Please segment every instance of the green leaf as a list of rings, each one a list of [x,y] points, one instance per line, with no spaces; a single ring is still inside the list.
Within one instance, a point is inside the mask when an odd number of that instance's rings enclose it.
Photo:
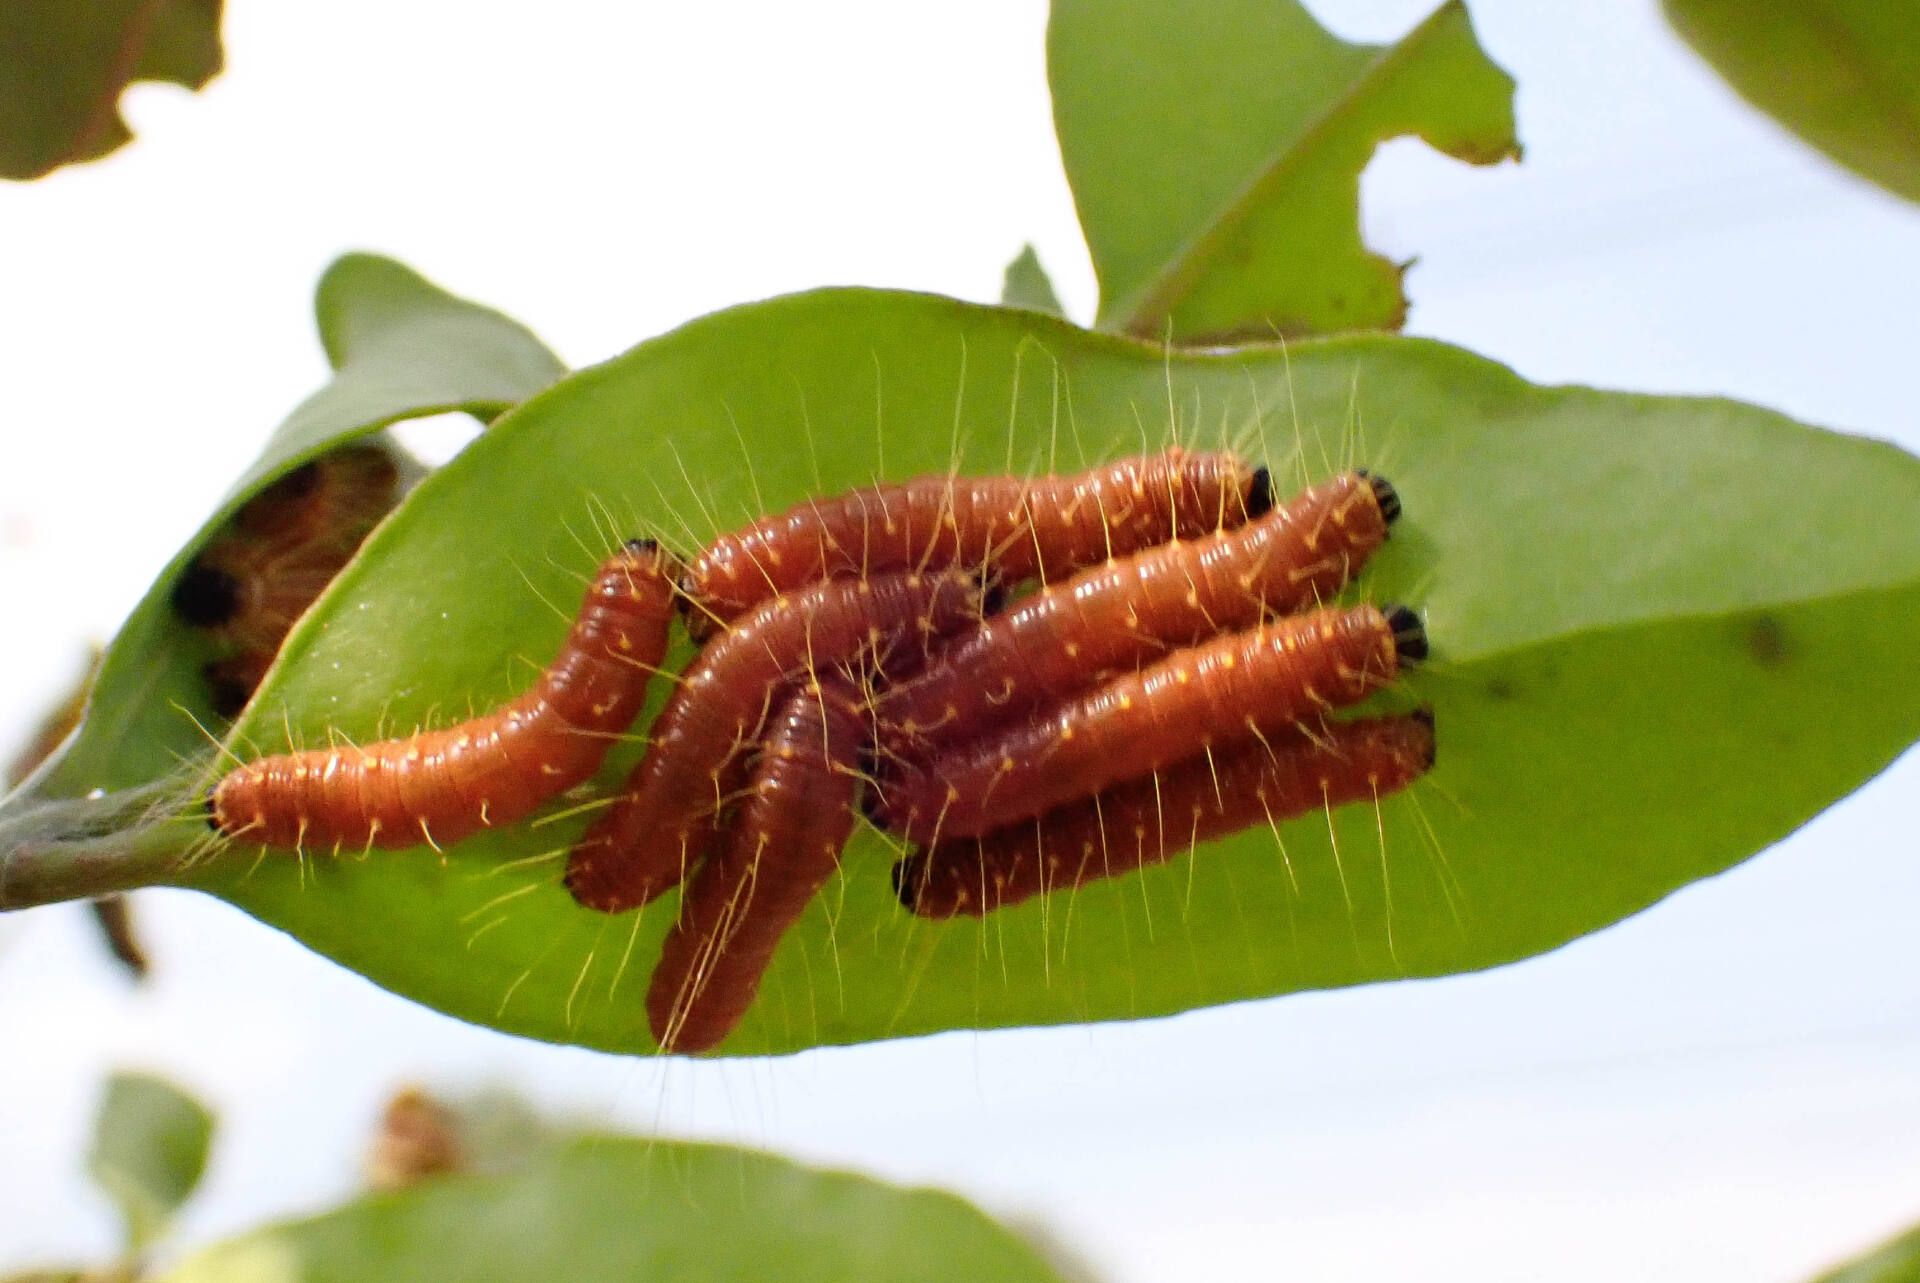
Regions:
[[[121,93],[131,80],[166,81],[197,91],[223,67],[219,33],[221,0],[29,0],[0,6],[0,178],[36,178],[63,164],[97,158],[132,138],[117,108]]]
[[[1330,35],[1294,0],[1222,0],[1198,7],[1169,0],[1055,0],[1049,34],[1049,70],[1063,159],[1101,287],[1098,328],[1190,343],[1400,327],[1406,316],[1400,266],[1365,249],[1358,227],[1360,174],[1379,142],[1411,133],[1458,159],[1484,164],[1519,156],[1512,113],[1513,82],[1479,48],[1463,4],[1450,0],[1393,47],[1350,44]]]
[[[1735,0],[1663,0],[1668,19],[1680,35],[1748,101],[1843,166],[1909,200],[1920,202],[1920,8],[1906,0],[1782,0],[1758,6]]]
[[[1336,820],[1305,818],[1273,834],[1250,831],[1159,869],[970,922],[922,923],[902,912],[888,883],[895,852],[871,833],[855,836],[836,880],[783,944],[754,1008],[724,1051],[755,1054],[949,1029],[1142,1017],[1280,993],[1488,967],[1554,948],[1760,851],[1880,770],[1920,732],[1920,687],[1900,681],[1920,618],[1920,534],[1889,515],[1920,510],[1920,463],[1892,446],[1816,430],[1735,402],[1533,387],[1493,363],[1438,343],[1373,335],[1199,355],[1084,332],[1047,318],[922,296],[834,290],[742,307],[701,320],[569,379],[521,406],[418,489],[289,639],[282,664],[230,741],[246,757],[344,735],[360,742],[498,705],[557,649],[586,573],[615,537],[654,532],[683,547],[767,511],[888,476],[1064,468],[1164,444],[1233,442],[1297,483],[1351,460],[1377,468],[1398,484],[1408,512],[1362,589],[1371,601],[1408,601],[1425,615],[1437,654],[1397,695],[1430,703],[1438,718],[1439,766],[1427,785]],[[613,920],[577,908],[560,885],[561,854],[589,817],[562,807],[558,818],[484,834],[441,852],[267,854],[241,846],[169,877],[220,895],[387,987],[465,1019],[540,1038],[632,1051],[649,1049],[640,999],[676,901]],[[640,751],[623,744],[596,784],[604,796]]]
[[[1920,1229],[1914,1229],[1833,1271],[1819,1276],[1813,1283],[1920,1283]]]
[[[130,1253],[139,1254],[163,1232],[170,1218],[196,1187],[205,1168],[214,1122],[212,1114],[196,1100],[160,1077],[118,1072],[110,1080],[98,1116],[88,1166],[90,1173],[121,1209]]]
[[[932,1189],[903,1189],[851,1174],[813,1170],[753,1150],[598,1135],[581,1139],[502,1178],[455,1177],[354,1203],[326,1215],[263,1230],[197,1255],[167,1276],[167,1283],[401,1283],[517,1283],[564,1279],[572,1283],[770,1279],[835,1283],[840,1280],[980,1280],[984,1283],[1057,1283],[1058,1277],[1030,1248],[959,1197]]]
[[[1001,301],[1004,306],[1028,310],[1063,318],[1065,313],[1052,284],[1032,245],[1028,243],[1009,264],[1005,272]]]
[[[178,555],[134,611],[107,654],[78,737],[35,789],[39,796],[78,797],[95,790],[124,790],[169,775],[182,759],[203,753],[208,741],[199,727],[218,725],[200,670],[210,653],[204,635],[178,621],[167,602],[173,581],[193,554],[242,502],[279,476],[325,449],[407,418],[463,409],[486,420],[558,379],[565,369],[526,328],[496,312],[446,293],[399,263],[373,255],[350,254],[331,265],[318,286],[316,308],[322,339],[336,372],[332,381],[294,410],[206,526]]]

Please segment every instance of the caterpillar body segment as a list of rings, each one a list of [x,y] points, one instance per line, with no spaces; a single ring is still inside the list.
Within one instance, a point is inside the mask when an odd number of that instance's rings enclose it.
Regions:
[[[1283,617],[1245,632],[1221,635],[1103,685],[1043,713],[919,759],[884,762],[871,814],[880,827],[914,842],[982,834],[1194,756],[1211,746],[1243,743],[1357,702],[1396,679],[1402,662],[1425,658],[1426,638],[1418,619],[1407,609],[1360,606]]]
[[[570,852],[565,883],[579,904],[612,914],[639,907],[680,882],[700,858],[709,832],[712,801],[729,762],[755,742],[781,688],[794,679],[850,663],[864,652],[884,657],[891,647],[925,651],[934,639],[979,619],[983,589],[970,575],[899,573],[821,582],[761,604],[729,631],[711,642],[688,668],[654,726],[648,750],[610,806]]]
[[[1178,538],[1188,538],[1240,524],[1271,504],[1269,474],[1226,452],[1193,452],[1173,448],[1158,454],[1132,457],[1076,474],[1030,478],[933,476],[863,488],[797,505],[714,541],[690,563],[684,586],[693,605],[688,624],[695,637],[705,637],[762,602],[821,580],[910,570],[985,569],[1009,584],[1032,578],[1057,579],[1088,565]]]
[[[1161,545],[1094,566],[1021,600],[953,643],[925,673],[885,691],[879,707],[885,755],[910,756],[974,737],[1214,635],[1253,627],[1268,615],[1285,615],[1316,605],[1337,593],[1382,544],[1401,509],[1397,495],[1384,479],[1358,471],[1339,475],[1235,529]]]
[[[904,907],[925,918],[978,916],[1041,894],[1077,887],[1186,854],[1200,843],[1321,809],[1382,798],[1408,786],[1433,766],[1435,751],[1432,715],[1424,710],[1414,714],[1323,725],[1310,736],[1295,730],[1187,761],[974,838],[944,838],[895,865],[894,886]]]
[[[558,656],[528,692],[489,714],[448,728],[361,746],[341,746],[263,758],[237,768],[221,779],[211,794],[211,823],[221,834],[270,848],[395,848],[453,842],[486,828],[516,822],[551,798],[592,776],[614,738],[634,720],[644,704],[647,686],[664,656],[674,610],[674,565],[655,545],[636,541],[601,566]]]
[[[716,848],[691,877],[650,983],[646,1005],[651,1029],[663,1051],[692,1053],[717,1047],[745,1015],[782,937],[837,868],[840,854],[855,825],[859,767],[870,726],[852,684],[837,675],[799,685],[777,711],[752,765],[746,796],[726,824]]]

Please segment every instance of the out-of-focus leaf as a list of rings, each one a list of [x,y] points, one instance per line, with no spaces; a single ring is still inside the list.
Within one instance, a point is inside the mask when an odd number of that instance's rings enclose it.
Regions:
[[[1920,1229],[1913,1229],[1873,1250],[1866,1255],[1819,1277],[1812,1283],[1920,1283]]]
[[[1217,841],[1163,867],[969,921],[926,923],[904,913],[888,880],[895,851],[872,834],[856,835],[835,879],[787,938],[728,1053],[772,1052],[949,1029],[1129,1018],[1288,992],[1487,967],[1554,948],[1752,855],[1868,779],[1920,734],[1920,685],[1885,680],[1908,662],[1920,616],[1920,534],[1886,515],[1920,510],[1920,462],[1892,446],[1821,431],[1733,402],[1534,387],[1493,363],[1437,343],[1374,335],[1196,355],[1086,332],[1042,316],[904,294],[831,290],[744,307],[703,319],[567,380],[516,409],[416,492],[288,640],[283,662],[229,742],[250,757],[341,734],[357,742],[487,708],[520,691],[558,646],[588,570],[613,537],[653,533],[684,547],[753,515],[891,476],[1061,469],[1165,444],[1232,442],[1296,484],[1350,460],[1378,468],[1399,487],[1407,513],[1361,589],[1371,601],[1407,601],[1425,615],[1436,654],[1395,696],[1430,703],[1438,720],[1439,767],[1408,795],[1282,826]],[[383,985],[466,1019],[533,1036],[620,1050],[647,1050],[641,998],[676,900],[612,920],[578,908],[560,885],[561,853],[590,820],[575,798],[547,820],[488,832],[441,851],[268,854],[241,846],[169,878],[219,894]],[[594,790],[610,793],[641,747],[617,745]]]
[[[565,368],[524,326],[490,309],[449,294],[397,262],[370,254],[350,254],[333,263],[320,282],[315,303],[321,336],[336,373],[332,381],[294,410],[206,526],[176,557],[122,627],[100,670],[80,733],[32,791],[39,796],[72,797],[133,787],[166,776],[207,746],[201,727],[219,725],[200,669],[211,654],[206,636],[177,619],[168,602],[175,577],[240,504],[281,475],[330,447],[400,420],[461,409],[488,420],[559,378]]]
[[[1055,120],[1068,177],[1100,282],[1099,328],[1188,343],[1400,327],[1406,316],[1400,266],[1365,249],[1359,228],[1359,175],[1379,143],[1408,133],[1461,160],[1484,164],[1519,156],[1511,105],[1514,82],[1481,51],[1460,0],[1449,0],[1396,45],[1350,44],[1331,35],[1295,0],[1217,0],[1200,6],[1173,0],[1055,0],[1048,42]]]
[[[1065,313],[1052,284],[1032,245],[1028,243],[1009,264],[1005,272],[1001,300],[1004,306],[1038,312],[1063,318]]]
[[[1758,5],[1735,0],[1663,0],[1667,16],[1676,30],[1742,97],[1842,165],[1910,201],[1920,202],[1920,7],[1909,0],[1774,0]]]
[[[573,1283],[698,1283],[761,1279],[814,1283],[866,1280],[991,1283],[1058,1283],[1059,1278],[1029,1246],[956,1196],[931,1189],[903,1189],[851,1174],[815,1170],[751,1150],[602,1135],[579,1139],[502,1177],[457,1176],[362,1200],[329,1214],[264,1230],[200,1253],[167,1276],[166,1283],[536,1283],[560,1279]]]
[[[220,39],[221,0],[15,0],[0,6],[0,177],[19,180],[39,177],[61,165],[105,155],[132,137],[119,112],[120,93],[134,80],[172,82],[197,91],[223,66]]]
[[[215,1120],[203,1105],[164,1079],[143,1074],[119,1073],[110,1078],[96,1123],[88,1169],[98,1184],[114,1199],[122,1214],[130,1250],[137,1254],[160,1235],[171,1217],[198,1184],[206,1163]]]

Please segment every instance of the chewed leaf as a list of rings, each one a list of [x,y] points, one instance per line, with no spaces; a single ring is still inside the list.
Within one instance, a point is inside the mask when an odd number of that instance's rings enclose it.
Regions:
[[[902,1188],[848,1173],[815,1170],[756,1151],[647,1138],[584,1136],[503,1176],[440,1178],[394,1194],[369,1197],[324,1215],[267,1228],[199,1253],[165,1276],[166,1283],[491,1283],[620,1283],[640,1279],[703,1283],[747,1279],[936,1281],[962,1278],[987,1283],[1059,1283],[1061,1276],[1035,1249],[962,1199],[938,1190]]]
[[[121,93],[131,81],[166,81],[197,90],[221,70],[220,0],[100,0],[84,3],[25,3],[0,6],[0,178],[34,179],[64,164],[98,158],[132,138],[118,110]]]
[[[651,534],[682,550],[761,513],[891,476],[1062,470],[1166,444],[1229,445],[1271,465],[1284,490],[1358,462],[1392,479],[1405,512],[1360,589],[1368,601],[1409,603],[1424,617],[1434,652],[1390,701],[1432,707],[1438,768],[1407,794],[1207,844],[1167,865],[968,921],[928,923],[904,912],[889,881],[897,851],[870,831],[855,835],[837,874],[785,941],[728,1053],[775,1052],[946,1029],[1116,1019],[1308,989],[1483,968],[1556,947],[1754,854],[1863,782],[1920,734],[1920,692],[1883,674],[1904,670],[1920,618],[1920,537],[1884,516],[1920,506],[1920,463],[1892,446],[1821,431],[1733,402],[1533,387],[1500,366],[1438,343],[1378,335],[1197,355],[1087,333],[1049,318],[923,296],[840,290],[780,299],[707,317],[566,380],[519,407],[416,491],[290,638],[281,665],[228,743],[242,757],[445,724],[515,696],[558,650],[587,573],[617,538]],[[642,999],[676,900],[613,918],[582,910],[560,885],[565,852],[638,756],[646,714],[592,785],[542,816],[435,850],[265,852],[236,842],[169,876],[226,898],[388,987],[466,1019],[533,1036],[619,1050],[648,1050]]]
[[[316,302],[322,336],[337,373],[332,381],[295,409],[207,525],[178,555],[130,616],[104,659],[79,734],[34,790],[41,795],[77,797],[93,791],[133,788],[172,773],[182,760],[204,752],[208,740],[195,723],[219,724],[201,670],[211,655],[204,634],[186,626],[169,607],[169,593],[192,555],[244,501],[286,472],[332,446],[404,419],[460,409],[488,419],[560,378],[565,368],[525,327],[489,309],[448,294],[395,261],[356,253],[338,260],[322,278]]]
[[[1910,201],[1920,202],[1920,6],[1876,0],[1782,0],[1757,7],[1734,0],[1664,0],[1670,23],[1744,98],[1840,164]]]
[[[1056,0],[1049,35],[1049,71],[1063,159],[1101,286],[1098,328],[1190,343],[1401,327],[1406,309],[1399,266],[1364,247],[1359,232],[1359,177],[1379,142],[1411,133],[1458,159],[1484,164],[1517,157],[1510,78],[1487,58],[1474,37],[1464,4],[1450,0],[1394,46],[1345,43],[1324,30],[1296,0],[1225,0],[1199,10],[1167,0]]]

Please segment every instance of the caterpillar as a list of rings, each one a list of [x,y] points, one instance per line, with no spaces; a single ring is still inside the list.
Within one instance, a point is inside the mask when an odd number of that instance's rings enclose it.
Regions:
[[[957,566],[990,568],[1002,582],[1056,578],[1088,565],[1175,538],[1191,537],[1256,517],[1272,504],[1269,474],[1226,452],[1188,452],[1174,447],[1157,455],[1128,458],[1078,474],[1036,478],[933,476],[857,489],[832,498],[808,501],[715,540],[690,563],[684,585],[695,608],[688,625],[697,638],[707,636],[760,603],[819,580],[909,570],[931,571]]]
[[[984,590],[970,575],[900,572],[857,579],[828,580],[766,602],[706,647],[682,675],[680,684],[654,724],[649,748],[610,807],[571,850],[564,882],[579,904],[615,914],[644,905],[680,881],[704,851],[716,791],[729,762],[756,737],[774,690],[802,673],[819,672],[918,631],[922,650],[931,638],[978,619]]]
[[[1293,730],[1233,749],[1193,758],[1173,767],[974,838],[943,839],[895,864],[892,883],[903,905],[921,917],[979,916],[1039,895],[1130,872],[1190,851],[1199,844],[1260,823],[1273,823],[1318,809],[1377,799],[1407,786],[1431,768],[1435,759],[1434,718],[1424,709],[1409,715],[1323,725],[1312,736]]]
[[[383,447],[361,444],[337,448],[287,473],[242,505],[214,539],[193,558],[170,592],[173,611],[189,626],[209,632],[228,655],[203,669],[217,713],[233,718],[247,702],[293,624],[351,558],[370,531],[396,502],[399,476],[395,458]]]
[[[1394,679],[1402,662],[1425,658],[1426,633],[1411,610],[1362,606],[1287,616],[1246,632],[1221,635],[1073,699],[1041,715],[918,760],[889,763],[874,802],[874,820],[883,828],[914,841],[974,836],[1159,769],[1218,744],[1236,743],[1358,701]]]
[[[1166,544],[1089,569],[1027,597],[952,644],[924,674],[893,686],[880,697],[880,720],[886,756],[909,755],[971,737],[1098,684],[1100,680],[1221,632],[1254,627],[1264,616],[1289,614],[1335,594],[1384,541],[1401,508],[1397,494],[1387,480],[1358,470],[1337,476],[1234,530]]]
[[[780,941],[837,867],[840,853],[856,822],[855,801],[859,785],[858,762],[869,728],[852,685],[837,675],[802,684],[782,704],[755,760],[748,795],[727,826],[723,842],[691,878],[653,974],[646,1002],[651,1031],[663,1051],[697,1053],[718,1045],[744,1017]]]
[[[514,822],[595,772],[614,737],[633,721],[644,703],[647,685],[664,656],[674,611],[674,563],[651,541],[633,541],[599,568],[562,649],[531,690],[490,714],[445,729],[363,746],[346,746],[263,758],[229,771],[211,791],[210,821],[218,833],[272,847],[337,846],[400,847],[456,841],[487,827]]]

